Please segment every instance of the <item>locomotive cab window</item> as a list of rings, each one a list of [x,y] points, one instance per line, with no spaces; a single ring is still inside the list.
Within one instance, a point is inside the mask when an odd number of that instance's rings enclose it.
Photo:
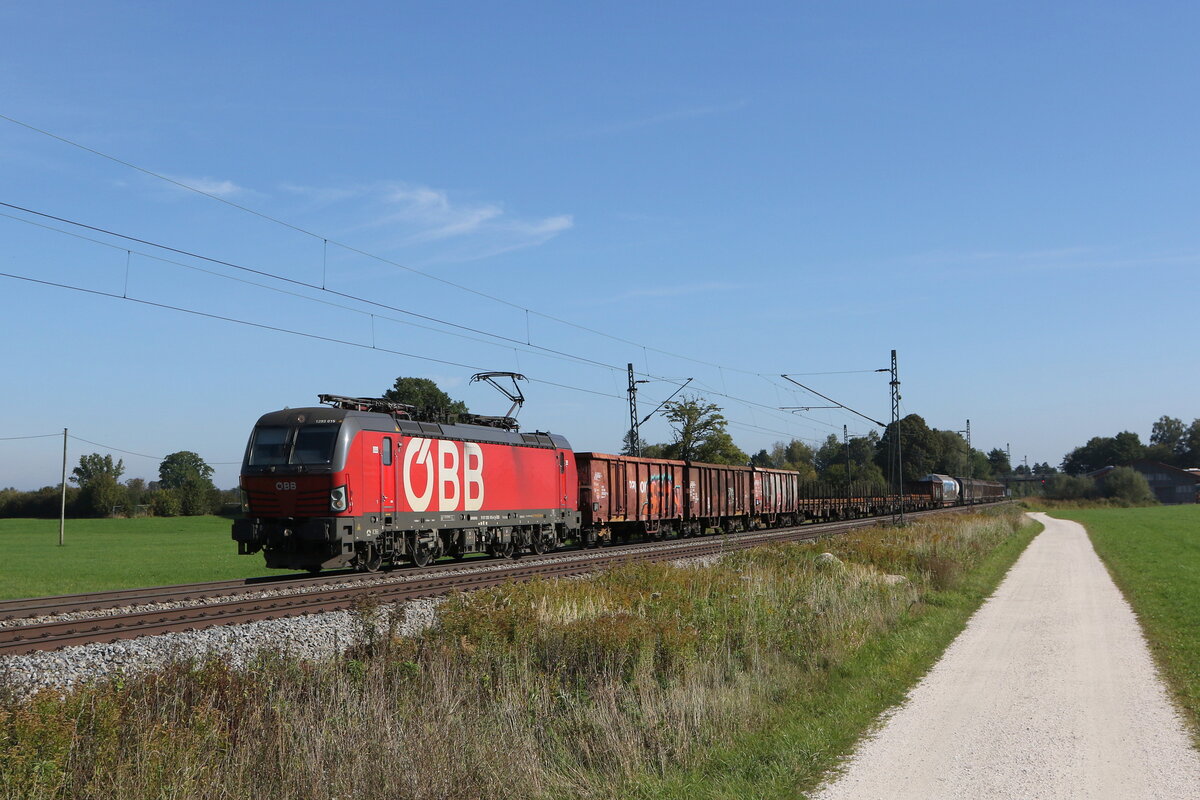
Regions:
[[[249,460],[249,464],[255,466],[281,465],[287,463],[289,442],[291,430],[287,427],[263,426],[255,429]]]
[[[250,466],[319,465],[331,463],[341,424],[315,424],[296,427],[262,426],[255,429],[248,461]]]
[[[381,449],[382,464],[386,466],[391,466],[393,459],[392,450],[393,446],[392,439],[386,436],[383,440],[382,451]]]
[[[331,462],[340,424],[315,424],[299,427],[297,434],[290,463],[295,464],[327,464]]]

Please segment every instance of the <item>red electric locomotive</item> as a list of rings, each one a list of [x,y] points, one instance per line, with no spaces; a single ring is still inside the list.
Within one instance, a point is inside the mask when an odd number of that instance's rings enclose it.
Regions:
[[[423,567],[442,554],[457,556],[478,552],[509,557],[521,551],[546,552],[579,527],[575,457],[564,437],[545,433],[519,433],[513,425],[496,426],[502,418],[475,418],[489,424],[442,424],[412,420],[411,407],[382,400],[321,395],[319,400],[332,406],[274,411],[261,417],[250,436],[241,473],[247,518],[235,522],[232,533],[242,555],[263,551],[268,567],[312,570],[351,566],[368,572],[404,559]]]
[[[234,522],[233,533],[241,554],[264,552],[267,567],[312,570],[349,567],[371,572],[404,559],[422,567],[441,556],[484,552],[501,557],[546,552],[570,537],[587,546],[639,538],[700,535],[715,529],[726,533],[993,501],[1004,498],[1002,484],[932,474],[896,496],[881,486],[802,483],[795,471],[589,453],[573,453],[565,438],[542,432],[520,433],[512,417],[471,417],[467,425],[415,420],[415,408],[385,400],[319,395],[328,406],[275,411],[261,417],[250,436],[241,472],[247,518]],[[513,373],[480,373],[474,381],[502,377],[523,378]],[[514,403],[510,413],[524,400],[520,393],[504,391]]]

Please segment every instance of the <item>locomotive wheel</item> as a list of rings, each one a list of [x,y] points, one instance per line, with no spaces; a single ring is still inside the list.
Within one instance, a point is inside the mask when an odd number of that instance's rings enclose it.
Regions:
[[[371,573],[378,572],[382,564],[383,559],[381,550],[375,544],[367,543],[364,549],[358,553],[356,561],[356,569],[360,572]]]
[[[432,545],[420,542],[416,542],[410,552],[410,557],[414,565],[418,567],[427,567],[434,559],[434,549]]]
[[[514,555],[514,546],[512,541],[502,543],[498,543],[492,546],[492,555],[498,558],[511,559]]]
[[[532,538],[531,549],[534,554],[541,555],[547,552],[550,548],[549,544],[545,536],[539,532],[535,532]]]

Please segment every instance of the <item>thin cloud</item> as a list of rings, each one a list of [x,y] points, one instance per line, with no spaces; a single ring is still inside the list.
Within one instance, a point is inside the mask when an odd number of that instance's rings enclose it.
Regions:
[[[286,184],[280,188],[289,194],[308,201],[312,210],[319,208],[325,218],[334,213],[349,221],[341,227],[341,235],[366,231],[385,232],[387,243],[373,245],[391,250],[404,249],[410,251],[405,257],[423,263],[472,261],[543,244],[575,226],[573,215],[565,214],[536,218],[516,217],[498,202],[475,202],[458,199],[445,190],[424,185],[401,182],[379,182],[374,184],[343,187],[314,187]]]
[[[489,257],[514,250],[542,244],[574,226],[572,215],[558,215],[537,219],[524,219],[510,216],[501,204],[493,203],[474,203],[455,201],[446,191],[419,185],[395,184],[387,188],[382,199],[384,213],[371,223],[371,227],[387,227],[407,230],[404,242],[410,244],[432,244],[454,241],[457,246],[440,254],[435,260],[463,261]]]

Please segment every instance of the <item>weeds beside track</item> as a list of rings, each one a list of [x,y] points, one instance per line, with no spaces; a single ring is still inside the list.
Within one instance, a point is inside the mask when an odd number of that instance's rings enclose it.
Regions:
[[[711,566],[630,565],[586,579],[513,584],[451,597],[437,627],[413,639],[389,635],[395,623],[362,609],[366,644],[344,657],[315,665],[267,652],[250,671],[235,671],[218,662],[176,667],[148,678],[76,691],[64,700],[47,695],[0,710],[0,792],[7,797],[192,797],[331,798],[337,797],[734,796],[774,787],[794,793],[851,743],[868,722],[930,664],[1031,536],[1011,510],[859,532],[819,543],[775,545],[733,553]],[[835,553],[839,560],[818,557],[822,549]]]

